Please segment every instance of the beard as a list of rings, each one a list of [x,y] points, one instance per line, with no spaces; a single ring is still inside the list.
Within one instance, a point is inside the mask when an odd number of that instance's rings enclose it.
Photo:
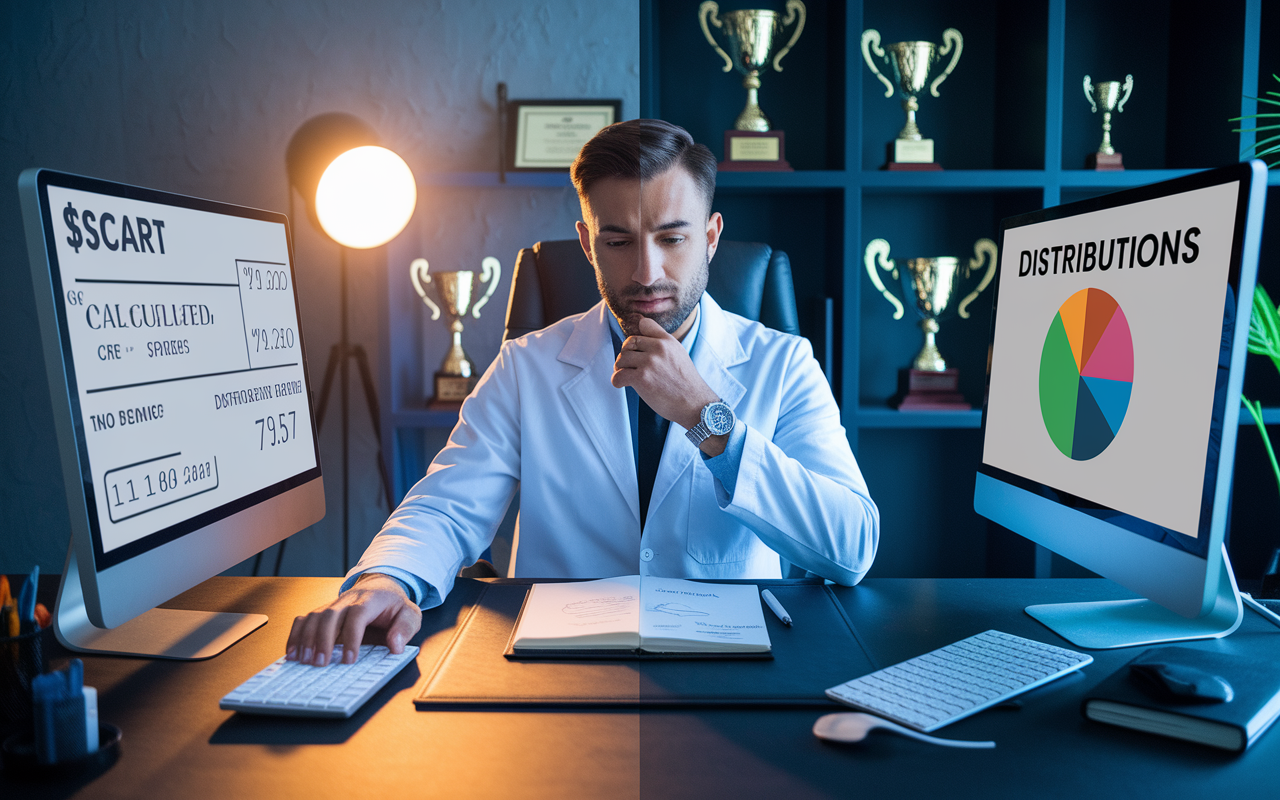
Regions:
[[[706,287],[709,273],[709,261],[704,254],[703,263],[686,284],[682,285],[670,280],[660,280],[649,286],[633,283],[616,292],[605,283],[599,271],[596,272],[598,290],[627,336],[637,335],[639,331],[639,317],[646,316],[659,324],[667,333],[672,334],[681,326],[697,306]],[[656,295],[671,295],[674,299],[674,307],[665,311],[647,314],[630,310],[627,301],[634,299],[647,299]]]

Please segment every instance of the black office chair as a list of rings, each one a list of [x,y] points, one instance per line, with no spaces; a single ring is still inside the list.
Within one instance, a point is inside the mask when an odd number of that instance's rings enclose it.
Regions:
[[[513,276],[506,320],[505,340],[543,328],[568,316],[586,311],[600,300],[593,269],[577,240],[558,240],[538,243],[519,252]],[[799,335],[798,315],[789,259],[785,253],[760,243],[721,241],[710,266],[707,291],[724,309],[788,333]]]

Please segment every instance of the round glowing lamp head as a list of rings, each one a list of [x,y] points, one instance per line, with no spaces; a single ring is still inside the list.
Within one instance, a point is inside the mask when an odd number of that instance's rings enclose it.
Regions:
[[[340,244],[353,249],[367,249],[385,244],[401,232],[412,216],[416,203],[416,186],[411,169],[398,155],[388,149],[376,146],[363,146],[346,151],[331,162],[321,177],[316,190],[315,209],[318,220],[326,233]]]

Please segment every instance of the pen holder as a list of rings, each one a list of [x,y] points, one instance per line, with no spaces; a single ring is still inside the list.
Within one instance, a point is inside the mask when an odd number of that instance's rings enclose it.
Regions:
[[[33,718],[32,681],[44,671],[44,635],[51,628],[44,628],[17,636],[0,638],[0,727],[28,730]]]

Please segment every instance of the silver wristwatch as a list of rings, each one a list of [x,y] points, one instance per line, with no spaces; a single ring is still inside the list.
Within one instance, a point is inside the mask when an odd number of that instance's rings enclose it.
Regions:
[[[732,431],[735,423],[735,415],[730,406],[721,399],[703,406],[700,422],[686,432],[686,436],[695,446],[699,446],[703,441],[712,436],[719,435],[726,435]]]

